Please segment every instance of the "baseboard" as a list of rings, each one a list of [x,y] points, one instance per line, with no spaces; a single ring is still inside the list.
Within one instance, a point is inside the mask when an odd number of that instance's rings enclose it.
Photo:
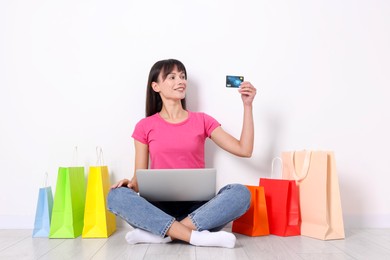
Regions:
[[[385,215],[344,215],[344,224],[345,228],[390,228],[390,214]],[[29,216],[7,215],[0,215],[0,229],[33,229],[35,216]],[[128,224],[121,219],[117,217],[117,227],[126,227]],[[231,226],[231,222],[227,225]]]
[[[0,215],[0,229],[33,229],[34,225],[35,216],[27,216],[9,215]]]
[[[355,215],[349,214],[351,215],[344,215],[344,224],[345,228],[390,228],[390,214],[382,215]]]

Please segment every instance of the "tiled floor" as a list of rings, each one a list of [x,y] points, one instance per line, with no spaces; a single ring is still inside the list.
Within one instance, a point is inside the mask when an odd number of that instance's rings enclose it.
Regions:
[[[288,237],[267,236],[259,237],[249,237],[237,234],[237,242],[234,249],[197,247],[178,242],[162,245],[150,244],[128,245],[124,239],[125,233],[131,229],[122,227],[107,239],[83,239],[79,237],[75,239],[63,239],[31,238],[32,230],[0,230],[0,259],[119,259],[241,259],[350,259],[390,259],[390,229],[346,229],[346,240],[323,241],[302,236]]]

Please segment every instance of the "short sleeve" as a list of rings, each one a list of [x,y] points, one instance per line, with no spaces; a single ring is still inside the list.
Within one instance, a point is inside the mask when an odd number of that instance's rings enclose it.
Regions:
[[[204,118],[205,130],[207,137],[210,137],[212,133],[217,127],[221,126],[221,124],[214,118],[213,117],[206,114],[204,114]]]
[[[132,137],[136,140],[144,144],[148,144],[148,139],[147,134],[145,130],[145,122],[144,120],[140,120],[136,125],[133,132]]]

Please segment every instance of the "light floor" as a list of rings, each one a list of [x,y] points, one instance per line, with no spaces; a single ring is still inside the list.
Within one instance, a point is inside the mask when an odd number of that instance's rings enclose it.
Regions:
[[[164,245],[149,244],[127,245],[124,239],[125,233],[131,229],[122,227],[107,239],[84,239],[80,237],[75,239],[63,239],[31,238],[32,230],[0,230],[0,259],[100,259],[221,259],[333,259],[390,259],[390,229],[352,229],[346,230],[346,240],[322,241],[302,236],[288,237],[267,236],[259,237],[249,237],[237,234],[237,241],[235,249],[197,247],[177,242]]]

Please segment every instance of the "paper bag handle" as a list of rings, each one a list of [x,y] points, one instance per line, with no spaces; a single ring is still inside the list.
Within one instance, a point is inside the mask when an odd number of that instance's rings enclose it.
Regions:
[[[73,158],[73,164],[74,166],[78,166],[78,147],[76,146],[74,147]]]
[[[46,187],[44,188],[48,187],[48,172],[45,172],[44,181],[44,186],[42,187]]]
[[[101,147],[97,146],[96,149],[97,160],[96,165],[99,166],[103,166],[104,164],[103,151]]]
[[[281,174],[283,171],[283,166],[282,159],[279,157],[275,157],[274,159],[273,157],[271,168],[271,177],[275,178],[274,175],[274,164],[276,160],[279,160],[281,168]]]
[[[301,174],[303,176],[299,177],[296,171],[295,160],[295,152],[292,152],[290,157],[292,168],[292,173],[296,181],[300,182],[301,181],[306,178],[309,170],[311,157],[311,151],[306,151],[306,152],[302,169]]]

